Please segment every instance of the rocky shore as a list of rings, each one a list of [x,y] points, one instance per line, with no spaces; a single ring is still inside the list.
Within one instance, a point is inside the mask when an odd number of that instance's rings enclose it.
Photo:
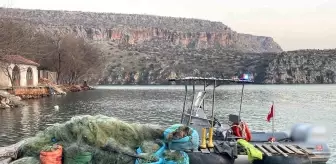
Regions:
[[[66,84],[64,85],[60,85],[59,87],[65,92],[78,92],[83,91],[95,89],[93,87],[81,85],[70,85]]]
[[[70,85],[66,84],[60,85],[53,84],[53,83],[46,79],[40,79],[39,84],[38,86],[32,87],[17,87],[9,89],[0,90],[0,109],[4,109],[17,107],[26,105],[24,101],[21,100],[34,99],[36,99],[44,97],[46,97],[54,95],[66,95],[67,92],[78,92],[82,91],[91,90],[95,88],[89,86],[85,83],[82,85]]]
[[[21,101],[22,99],[18,96],[13,95],[5,91],[1,91],[0,89],[0,109],[4,109],[9,108],[18,107],[24,105],[26,104],[22,101]]]
[[[85,81],[82,85],[71,84],[73,85],[68,84],[64,84],[58,85],[54,83],[47,79],[41,78],[39,81],[39,83],[40,85],[48,87],[51,91],[49,92],[53,92],[49,94],[52,94],[63,95],[67,93],[68,92],[76,92],[88,90],[92,90],[93,88],[94,87],[90,87]]]

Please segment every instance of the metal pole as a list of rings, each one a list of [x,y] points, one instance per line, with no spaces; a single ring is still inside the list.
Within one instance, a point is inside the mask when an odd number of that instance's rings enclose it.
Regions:
[[[181,124],[182,124],[184,116],[185,112],[184,114],[185,110],[187,95],[187,84],[185,84],[185,95],[184,99],[183,110],[181,118]]]
[[[242,106],[243,97],[244,91],[244,82],[243,85],[241,93],[241,98],[240,105],[239,116],[238,118],[239,120],[238,119],[239,123],[241,119],[240,119]]]
[[[212,120],[211,127],[215,126],[214,125],[214,112],[215,106],[214,108],[215,102],[215,93],[216,83],[216,79],[214,82],[213,92],[212,107]]]
[[[272,101],[273,114],[272,121],[272,137],[274,137],[274,120],[275,114],[274,105],[274,101]]]
[[[191,120],[193,108],[193,105],[195,93],[195,82],[193,79],[193,93],[192,98],[191,102],[192,100],[190,111],[189,115],[190,113],[189,119],[187,124],[189,127]]]
[[[205,100],[203,98],[203,105],[202,106],[204,112],[205,110]],[[204,92],[206,88],[206,83],[207,85],[206,81],[205,79],[204,84]]]

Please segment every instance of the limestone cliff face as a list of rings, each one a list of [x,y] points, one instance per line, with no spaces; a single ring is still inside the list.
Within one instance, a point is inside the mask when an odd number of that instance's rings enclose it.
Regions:
[[[84,37],[91,40],[98,41],[112,41],[121,44],[127,44],[134,45],[141,44],[145,42],[156,41],[158,40],[169,43],[174,46],[178,46],[186,48],[204,49],[211,48],[217,48],[221,47],[230,50],[238,50],[246,52],[278,52],[282,51],[281,47],[276,43],[274,42],[272,38],[268,37],[255,36],[246,34],[240,34],[227,28],[220,32],[198,32],[194,33],[190,32],[175,31],[162,28],[146,27],[124,28],[89,28],[81,26],[41,26],[38,30],[46,32],[62,34],[70,33],[74,33],[78,36]]]
[[[94,76],[88,76],[89,81],[96,82],[100,84],[167,84],[167,78],[173,77],[190,76],[224,77],[226,78],[248,72],[253,74],[257,83],[336,83],[336,50],[305,50],[282,52],[281,48],[272,38],[238,33],[221,23],[202,20],[141,15],[137,15],[56,11],[9,9],[6,14],[0,8],[0,19],[8,19],[9,14],[13,20],[29,23],[39,31],[57,36],[72,33],[84,38],[101,48],[104,52],[102,65],[96,70],[101,70],[101,74]]]
[[[105,13],[78,12],[64,11],[31,10],[15,9],[9,9],[5,10],[0,8],[0,18],[10,18],[19,21],[24,21],[32,25],[37,26],[37,30],[50,33],[53,35],[58,35],[70,33],[74,33],[79,36],[84,37],[90,40],[113,41],[119,44],[125,44],[136,45],[145,42],[156,41],[166,42],[172,45],[187,48],[203,49],[212,48],[225,48],[229,50],[237,50],[247,52],[282,52],[281,47],[270,37],[247,35],[249,34],[241,34],[234,31],[220,22],[214,22],[203,20],[165,17],[142,15],[117,14]]]
[[[285,52],[281,53],[270,63],[266,69],[266,73],[264,81],[266,83],[300,83],[309,84],[316,83],[320,84],[327,83],[335,83],[336,77],[336,49],[331,50],[306,50]]]

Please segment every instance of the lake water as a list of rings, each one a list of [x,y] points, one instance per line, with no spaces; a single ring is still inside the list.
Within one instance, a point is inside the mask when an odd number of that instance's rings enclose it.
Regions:
[[[0,147],[12,144],[26,137],[32,136],[37,132],[44,129],[54,123],[60,123],[68,120],[75,115],[81,115],[88,114],[92,115],[101,114],[116,117],[122,120],[133,122],[160,124],[166,126],[179,122],[182,109],[184,94],[184,86],[99,86],[97,90],[75,93],[70,93],[65,96],[56,96],[28,101],[29,106],[18,109],[12,109],[0,110]],[[242,109],[242,117],[244,121],[248,122],[249,128],[254,131],[272,130],[271,123],[266,122],[266,116],[269,112],[272,101],[275,103],[275,129],[278,131],[289,131],[292,125],[299,122],[306,122],[326,126],[329,133],[329,145],[333,152],[332,158],[329,163],[336,163],[336,118],[336,112],[334,108],[336,105],[336,85],[246,85],[244,92],[244,97]],[[231,113],[238,114],[239,109],[241,86],[236,85],[217,87],[215,116],[222,122],[227,121],[227,115]],[[211,95],[211,87],[209,87],[205,110],[210,111]],[[54,105],[59,105],[59,111],[54,110]],[[203,86],[197,86],[196,89],[201,90]]]

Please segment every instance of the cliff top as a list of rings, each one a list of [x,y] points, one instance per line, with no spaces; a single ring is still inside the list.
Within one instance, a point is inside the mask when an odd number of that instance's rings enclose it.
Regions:
[[[336,53],[336,49],[299,49],[297,50],[288,51],[284,51],[280,53],[279,54],[279,55],[288,56],[313,56],[317,57],[330,56],[334,56]]]
[[[184,18],[170,17],[149,15],[129,14],[121,14],[113,13],[72,11],[56,10],[25,9],[11,8],[0,8],[0,14],[2,18],[10,17],[13,19],[27,21],[33,23],[55,25],[80,25],[92,27],[101,27],[101,26],[109,28],[126,26],[127,27],[148,27],[161,28],[178,31],[187,32],[219,32],[232,29],[220,22],[215,22],[207,20],[196,19],[188,18]]]

